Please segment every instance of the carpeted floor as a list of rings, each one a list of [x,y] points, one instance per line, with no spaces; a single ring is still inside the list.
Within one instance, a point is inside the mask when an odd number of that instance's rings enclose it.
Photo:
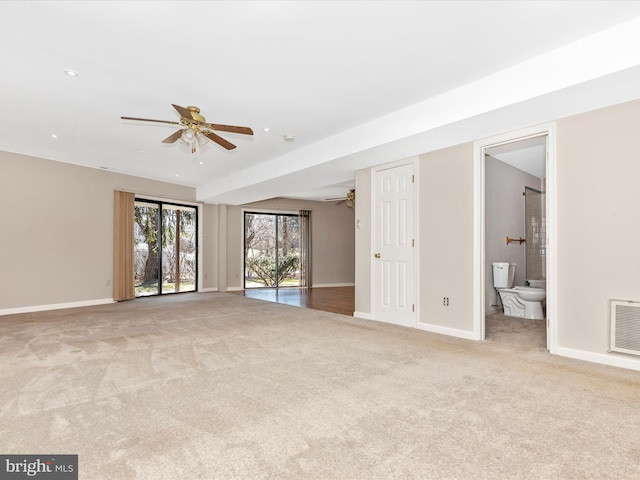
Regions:
[[[79,479],[172,479],[625,479],[640,478],[640,373],[550,356],[543,348],[500,341],[500,333],[512,327],[508,323],[490,332],[486,342],[472,342],[390,325],[220,293],[206,293],[143,299],[119,304],[0,317],[0,453],[79,454]]]

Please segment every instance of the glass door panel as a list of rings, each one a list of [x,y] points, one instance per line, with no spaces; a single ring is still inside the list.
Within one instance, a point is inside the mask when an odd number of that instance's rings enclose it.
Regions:
[[[278,236],[277,281],[277,286],[300,286],[300,246],[299,223],[299,217],[291,215],[277,215]]]
[[[163,204],[162,213],[163,220],[162,225],[162,293],[171,293],[195,291],[196,287],[196,208]]]
[[[276,229],[275,216],[270,214],[245,213],[245,288],[272,287],[276,285],[275,281],[276,241]]]
[[[151,201],[137,200],[135,204],[134,217],[134,270],[136,297],[172,293],[196,291],[197,280],[197,209],[193,207],[183,206]]]
[[[135,296],[140,296],[157,295],[159,291],[158,279],[159,275],[158,246],[159,206],[154,203],[149,203],[136,200],[134,210],[134,268]]]
[[[299,217],[295,215],[265,214],[245,212],[245,257],[244,288],[276,287],[285,286],[300,286],[300,240]]]

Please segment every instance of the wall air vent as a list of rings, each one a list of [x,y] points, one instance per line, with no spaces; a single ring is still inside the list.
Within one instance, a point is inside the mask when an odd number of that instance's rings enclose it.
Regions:
[[[635,355],[640,355],[640,302],[629,301],[611,300],[610,319],[610,352],[617,352]]]

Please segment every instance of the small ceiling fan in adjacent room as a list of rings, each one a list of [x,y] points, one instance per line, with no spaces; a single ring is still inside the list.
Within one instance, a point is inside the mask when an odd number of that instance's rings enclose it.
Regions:
[[[335,205],[339,205],[346,202],[346,204],[349,208],[353,208],[355,203],[355,189],[350,189],[347,193],[346,197],[334,198],[326,199],[326,201],[331,201],[340,200]]]
[[[130,120],[161,123],[173,125],[180,125],[183,127],[162,141],[162,143],[170,144],[180,140],[190,146],[193,154],[196,150],[196,145],[202,146],[211,140],[226,149],[231,150],[237,148],[235,145],[213,132],[213,130],[219,131],[236,133],[248,135],[253,135],[252,129],[247,127],[225,125],[206,123],[205,117],[200,114],[200,109],[195,106],[182,107],[174,104],[171,104],[180,115],[180,122],[130,117],[120,117],[124,120]]]

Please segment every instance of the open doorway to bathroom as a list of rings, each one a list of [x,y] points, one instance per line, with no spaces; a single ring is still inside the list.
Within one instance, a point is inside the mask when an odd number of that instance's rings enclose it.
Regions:
[[[547,198],[547,170],[549,147],[549,132],[544,130],[532,134],[513,137],[485,143],[482,147],[484,198],[483,224],[484,265],[483,306],[484,338],[488,341],[508,344],[516,348],[541,350],[549,348],[547,313]],[[509,274],[501,282],[497,277],[502,268],[508,268]]]

